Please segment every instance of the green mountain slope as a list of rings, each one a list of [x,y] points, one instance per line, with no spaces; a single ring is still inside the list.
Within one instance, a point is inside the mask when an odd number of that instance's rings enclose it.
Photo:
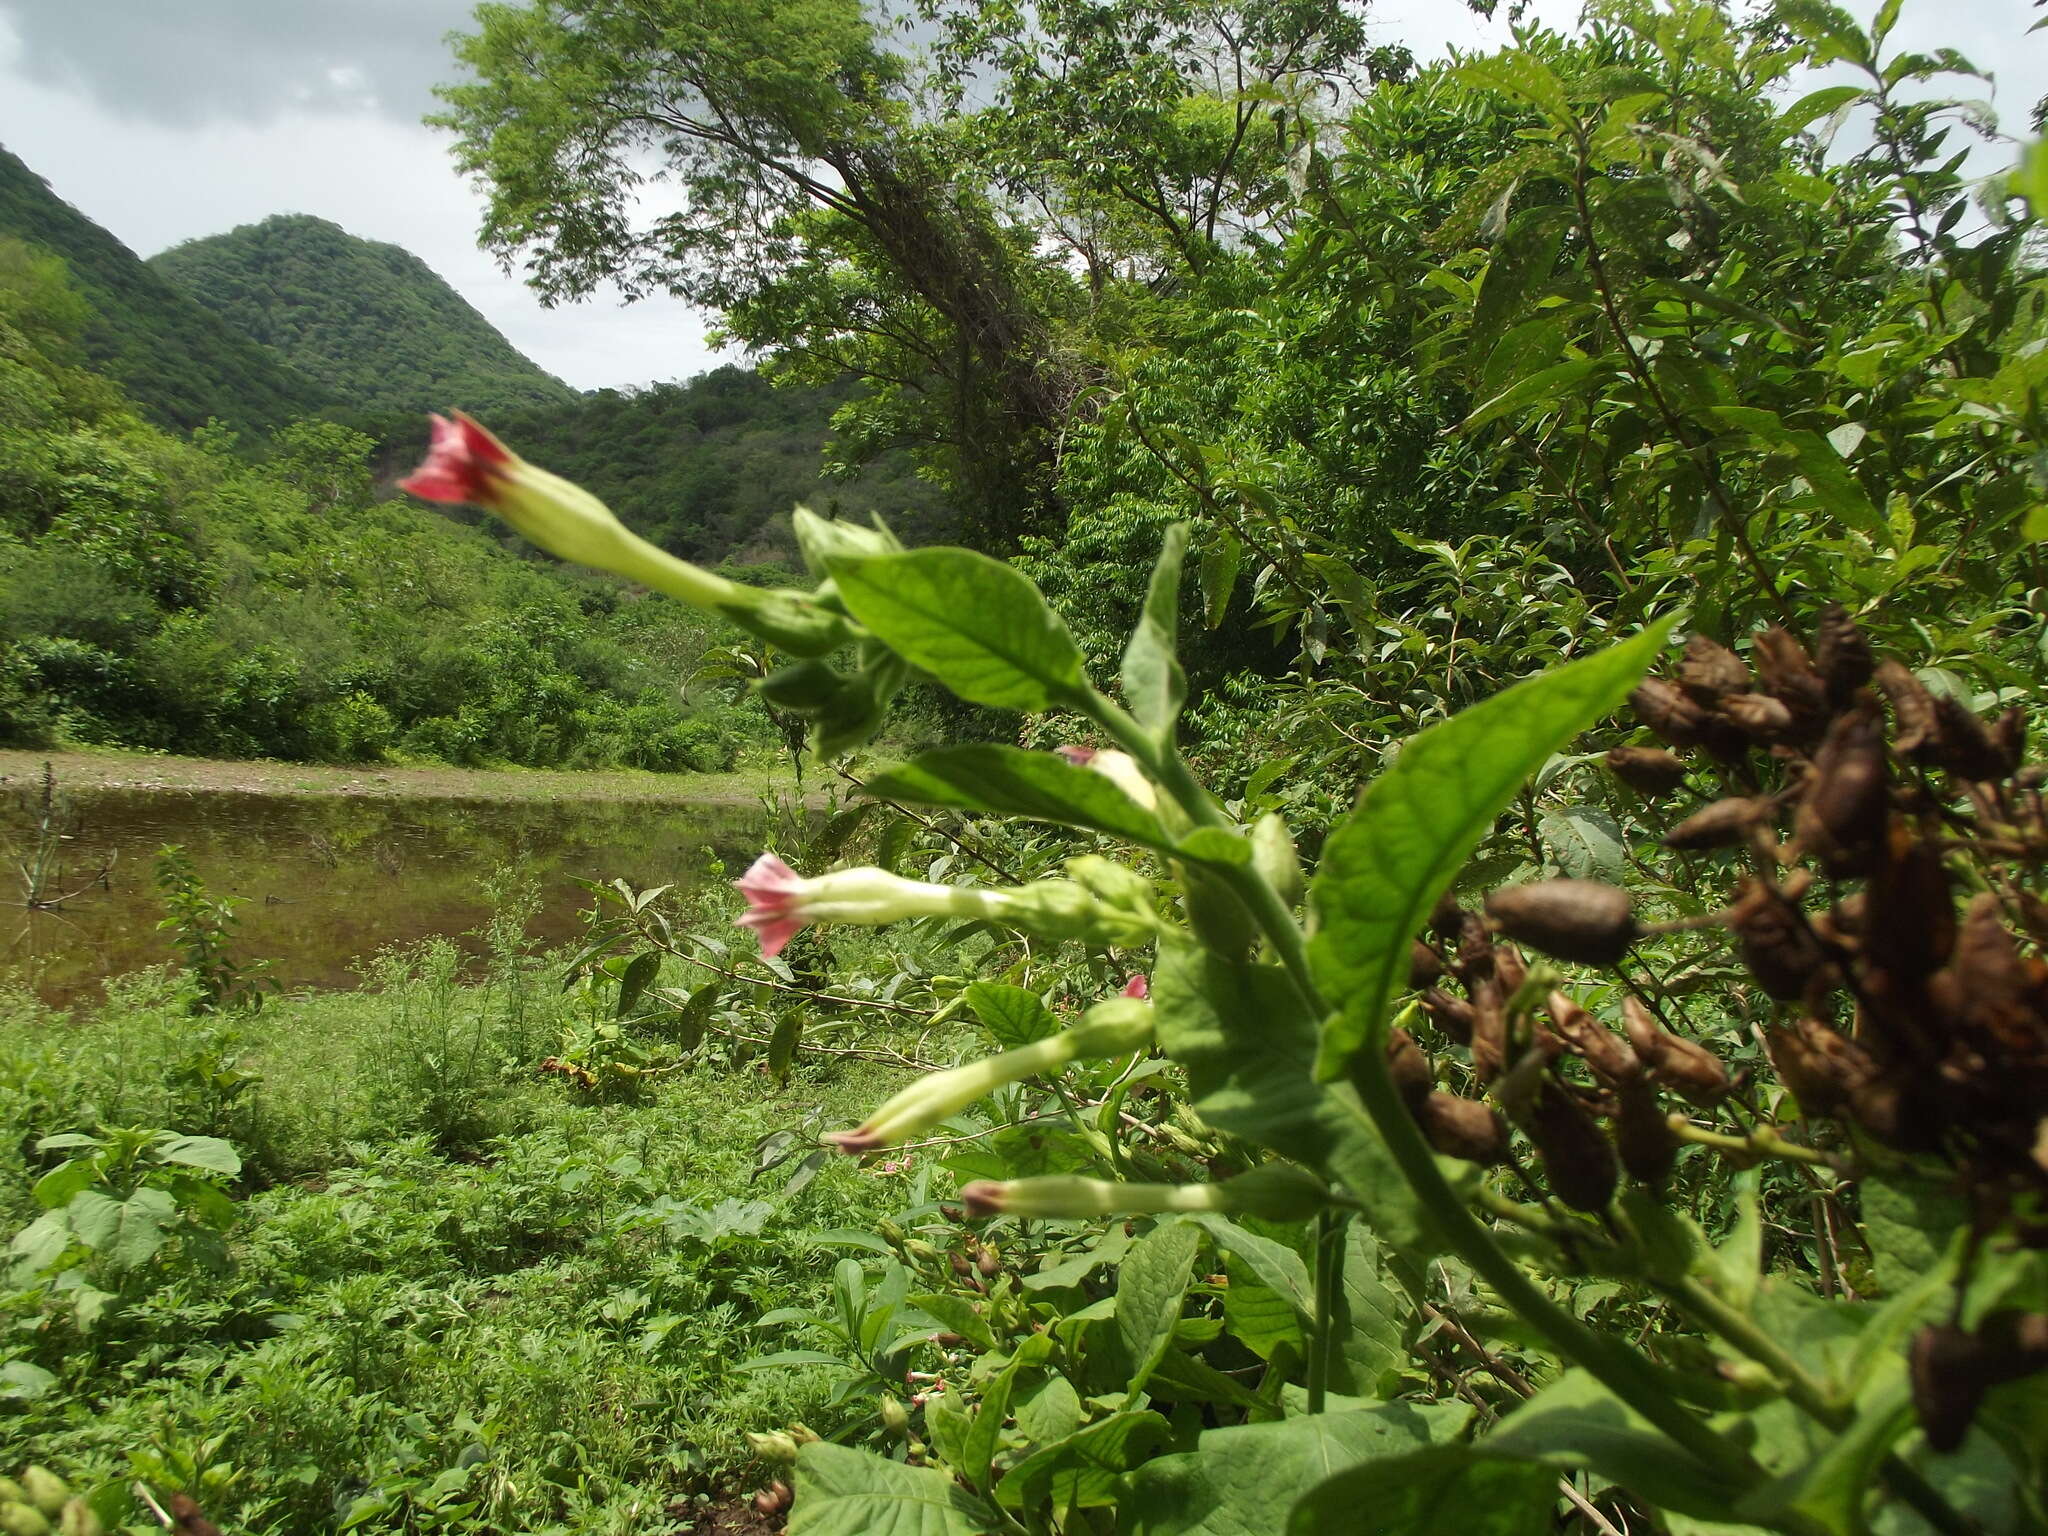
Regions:
[[[164,424],[190,429],[214,415],[242,430],[265,430],[318,411],[329,402],[329,393],[175,288],[110,233],[66,203],[20,159],[0,147],[0,235],[13,236],[61,257],[93,313],[82,343],[91,362],[117,380],[145,412]]]
[[[362,239],[319,217],[286,214],[174,247],[151,258],[153,269],[240,332],[278,351],[290,364],[353,406],[367,410],[429,410],[462,400],[479,412],[535,405],[563,405],[575,397],[567,385],[537,367],[423,261],[399,246]]]

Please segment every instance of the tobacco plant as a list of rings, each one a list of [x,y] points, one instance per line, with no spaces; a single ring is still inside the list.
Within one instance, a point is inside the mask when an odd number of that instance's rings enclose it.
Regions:
[[[1110,955],[1136,980],[1063,1021],[1035,997],[983,989],[972,1006],[1012,1031],[1010,1050],[921,1073],[858,1126],[826,1138],[848,1155],[885,1154],[1031,1079],[1062,1098],[1066,1127],[1010,1140],[1043,1170],[939,1191],[975,1235],[938,1247],[929,1208],[885,1233],[887,1323],[850,1308],[836,1325],[862,1374],[896,1359],[914,1308],[942,1351],[914,1417],[870,1379],[891,1451],[810,1438],[795,1451],[793,1531],[1319,1531],[1328,1529],[1522,1531],[1546,1527],[1561,1499],[1596,1522],[1810,1533],[2048,1529],[2040,1497],[2048,1265],[2041,1257],[2048,1004],[2035,878],[2048,838],[2016,715],[1991,723],[1921,684],[1837,609],[1821,614],[1811,648],[1782,626],[1757,635],[1748,659],[1696,636],[1671,682],[1652,677],[1674,629],[1669,617],[1474,703],[1407,739],[1330,830],[1309,874],[1280,815],[1236,815],[1195,777],[1178,742],[1188,688],[1176,652],[1187,530],[1169,529],[1110,696],[1032,582],[1000,561],[796,514],[815,590],[765,593],[729,586],[633,538],[592,497],[530,466],[466,418],[442,423],[415,491],[498,509],[538,542],[718,611],[791,657],[761,688],[809,720],[821,760],[866,741],[913,676],[988,708],[1070,717],[1094,742],[1054,754],[989,743],[945,747],[863,774],[865,793],[894,804],[1069,827],[1093,840],[1057,873],[1012,883],[915,880],[875,866],[802,873],[767,853],[737,882],[766,959],[814,925],[930,922]],[[1643,725],[1699,762],[1635,741],[1608,755],[1613,772],[1645,793],[1703,799],[1666,834],[1671,849],[1748,860],[1731,902],[1714,900],[1711,870],[1644,902],[1603,881],[1539,881],[1461,901],[1458,875],[1536,773],[1631,699]],[[1727,1015],[1769,1048],[1733,1074],[1641,950],[1652,937],[1724,934]],[[1765,1161],[1808,1181],[1834,1274],[1817,1286],[1767,1255]],[[1013,1270],[1003,1253],[1037,1245],[1039,1267]],[[1701,1159],[1749,1171],[1716,1184]]]

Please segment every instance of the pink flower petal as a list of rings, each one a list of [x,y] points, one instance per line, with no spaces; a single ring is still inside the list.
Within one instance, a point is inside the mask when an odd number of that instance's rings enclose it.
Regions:
[[[1084,746],[1069,745],[1055,748],[1054,752],[1072,766],[1086,768],[1097,754],[1097,749]]]
[[[1149,984],[1145,973],[1133,974],[1122,990],[1121,996],[1142,1000],[1149,1000]]]
[[[437,415],[431,416],[432,432],[426,459],[412,475],[399,482],[400,488],[423,499],[440,502],[465,502],[488,506],[496,496],[497,468],[513,461],[513,455],[496,438],[466,414],[457,411],[453,420]]]
[[[763,957],[775,957],[805,924],[806,919],[795,910],[796,902],[808,883],[776,855],[764,852],[734,885],[748,899],[749,909],[736,920],[738,925],[752,930],[759,936]]]

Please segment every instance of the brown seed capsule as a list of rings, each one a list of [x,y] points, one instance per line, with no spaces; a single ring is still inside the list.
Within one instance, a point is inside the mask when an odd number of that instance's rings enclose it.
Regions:
[[[1837,984],[1837,974],[1798,908],[1768,884],[1748,879],[1739,888],[1727,919],[1736,936],[1738,955],[1744,965],[1771,997],[1780,1001],[1797,1001]]]
[[[1494,891],[1486,900],[1486,914],[1501,931],[1556,958],[1603,968],[1617,963],[1638,935],[1628,892],[1604,882],[1558,878]]]
[[[1883,858],[1873,873],[1856,911],[1870,963],[1897,978],[1919,981],[1948,961],[1955,944],[1957,925],[1949,876],[1939,847],[1912,835],[1903,824],[1892,828]],[[1837,903],[1837,915],[1846,903]]]
[[[1615,1150],[1593,1119],[1570,1093],[1547,1078],[1522,1114],[1521,1126],[1536,1148],[1553,1191],[1569,1206],[1582,1211],[1603,1211],[1612,1198],[1619,1179]]]
[[[1742,797],[1728,797],[1712,803],[1672,828],[1663,839],[1664,845],[1676,851],[1701,851],[1734,845],[1742,842],[1752,828],[1764,822],[1769,814],[1768,802]]]
[[[2024,713],[2019,706],[2011,706],[1993,722],[1991,733],[1994,743],[2001,755],[2011,765],[2007,775],[2017,774],[2025,755],[2026,745],[2026,729]]]
[[[1817,629],[1814,660],[1824,682],[1829,703],[1836,708],[1842,708],[1873,676],[1875,662],[1868,641],[1847,611],[1839,603],[1830,603],[1823,609]]]
[[[1413,940],[1410,946],[1410,961],[1408,975],[1408,984],[1411,988],[1420,989],[1434,986],[1444,973],[1442,961],[1435,951],[1419,940]]]
[[[1509,1145],[1506,1125],[1494,1111],[1482,1103],[1439,1091],[1429,1094],[1413,1111],[1434,1151],[1489,1167],[1506,1160]]]
[[[1702,747],[1721,760],[1733,763],[1746,758],[1749,744],[1739,731],[1709,714],[1673,684],[1657,678],[1648,678],[1628,696],[1640,719],[1660,738],[1673,747]]]
[[[1725,1098],[1733,1086],[1723,1063],[1710,1051],[1696,1042],[1664,1031],[1640,1000],[1630,995],[1623,1000],[1624,1027],[1635,1055],[1653,1071],[1657,1079],[1699,1107],[1710,1108]]]
[[[1482,1083],[1491,1082],[1504,1069],[1506,1046],[1506,1023],[1497,984],[1489,982],[1475,992],[1473,999],[1472,1029],[1469,1043],[1475,1072]]]
[[[1553,1029],[1572,1051],[1581,1056],[1599,1079],[1610,1087],[1632,1082],[1641,1077],[1643,1064],[1631,1046],[1562,992],[1553,990],[1546,1001]]]
[[[1952,1452],[1961,1446],[1984,1395],[1992,1388],[2048,1368],[2048,1314],[2004,1310],[1986,1317],[1975,1335],[1953,1324],[1925,1326],[1913,1339],[1909,1352],[1909,1371],[1916,1412],[1931,1448],[1941,1453]]]
[[[1725,695],[1748,691],[1754,684],[1749,670],[1732,650],[1703,634],[1695,633],[1687,638],[1677,677],[1679,687],[1694,701],[1710,709]]]
[[[1440,1031],[1457,1044],[1470,1044],[1474,1014],[1473,1005],[1465,1000],[1437,990],[1423,992],[1420,1000],[1423,1010]]]
[[[1934,707],[1940,730],[1936,757],[1941,766],[1956,778],[1978,782],[1992,782],[2005,779],[2019,768],[2018,754],[2009,754],[1980,716],[1952,695],[1945,692],[1934,695]]]
[[[1927,755],[1941,735],[1934,697],[1907,668],[1895,660],[1887,659],[1877,665],[1874,677],[1892,705],[1895,719],[1891,746],[1903,756],[1917,758]]]
[[[1639,1079],[1620,1088],[1615,1130],[1616,1143],[1621,1163],[1631,1178],[1653,1185],[1661,1183],[1673,1166],[1679,1143],[1669,1124],[1654,1088]]]
[[[1836,718],[1814,756],[1809,786],[1800,803],[1795,831],[1802,848],[1816,855],[1831,878],[1843,878],[1868,873],[1882,853],[1887,808],[1887,766],[1880,718],[1873,702],[1867,701]]]
[[[1747,693],[1728,695],[1718,706],[1720,714],[1757,742],[1768,745],[1791,740],[1795,734],[1795,722],[1791,711],[1780,701],[1767,695]]]
[[[986,1278],[993,1278],[1001,1269],[999,1255],[991,1248],[983,1244],[978,1250],[975,1259],[975,1266],[979,1274]]]
[[[1512,945],[1503,944],[1494,949],[1495,975],[1503,999],[1511,999],[1527,979],[1527,966],[1520,954]]]
[[[1836,1117],[1848,1108],[1852,1091],[1873,1078],[1876,1068],[1866,1050],[1817,1020],[1803,1016],[1790,1028],[1774,1027],[1766,1032],[1765,1047],[1781,1082],[1794,1094],[1805,1117]]]
[[[1684,782],[1687,770],[1683,761],[1668,751],[1645,747],[1616,747],[1605,755],[1606,766],[1629,787],[1647,798],[1655,799],[1671,792]]]
[[[1434,1076],[1427,1060],[1410,1033],[1404,1028],[1395,1027],[1390,1031],[1386,1051],[1389,1074],[1397,1090],[1413,1111],[1418,1103],[1436,1089]]]
[[[1752,658],[1764,691],[1785,706],[1792,720],[1792,735],[1801,740],[1813,740],[1825,725],[1829,714],[1827,686],[1800,642],[1784,627],[1774,626],[1757,633],[1752,640]]]

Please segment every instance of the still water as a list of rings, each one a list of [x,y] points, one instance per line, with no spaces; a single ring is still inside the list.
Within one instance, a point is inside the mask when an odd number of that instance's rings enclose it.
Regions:
[[[545,803],[409,798],[296,797],[252,792],[82,789],[59,793],[56,842],[39,836],[42,802],[35,792],[0,792],[0,970],[28,980],[45,999],[60,1004],[95,997],[104,979],[172,960],[153,877],[154,855],[166,843],[183,845],[211,894],[240,898],[236,958],[271,962],[269,974],[283,987],[349,987],[359,980],[353,963],[387,946],[443,934],[475,949],[471,935],[491,914],[490,885],[507,879],[533,883],[541,903],[528,935],[544,944],[570,941],[591,898],[575,881],[623,878],[634,886],[701,883],[714,857],[737,870],[758,850],[763,813],[752,807],[574,801]],[[52,910],[37,910],[26,900],[31,887],[64,900]]]

